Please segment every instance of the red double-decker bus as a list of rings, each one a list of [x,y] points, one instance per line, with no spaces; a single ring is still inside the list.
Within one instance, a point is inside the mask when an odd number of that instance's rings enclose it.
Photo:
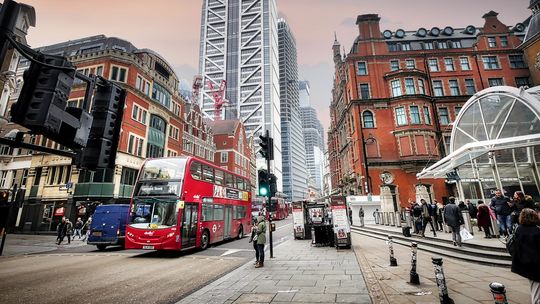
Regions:
[[[192,248],[199,248],[206,249],[210,244],[228,239],[241,238],[251,230],[251,197],[249,180],[205,161],[192,157],[151,158],[143,164],[133,194],[130,211],[131,220],[126,229],[125,248],[130,249],[171,250],[182,250]]]

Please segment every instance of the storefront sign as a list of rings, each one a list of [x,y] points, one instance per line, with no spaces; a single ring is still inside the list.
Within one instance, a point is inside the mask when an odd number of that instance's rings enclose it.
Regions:
[[[63,207],[59,207],[61,208],[57,208],[54,213],[54,216],[64,216],[65,212],[65,208]]]

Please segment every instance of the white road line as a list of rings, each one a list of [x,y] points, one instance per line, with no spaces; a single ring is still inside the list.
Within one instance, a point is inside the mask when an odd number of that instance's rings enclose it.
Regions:
[[[290,223],[285,225],[284,225],[280,227],[276,228],[276,231],[286,227],[290,225],[292,226],[292,223]]]

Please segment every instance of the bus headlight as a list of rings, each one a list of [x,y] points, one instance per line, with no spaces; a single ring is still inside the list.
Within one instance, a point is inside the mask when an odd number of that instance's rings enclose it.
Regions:
[[[172,232],[168,234],[167,233],[166,238],[170,238],[174,236],[175,234],[175,232]]]

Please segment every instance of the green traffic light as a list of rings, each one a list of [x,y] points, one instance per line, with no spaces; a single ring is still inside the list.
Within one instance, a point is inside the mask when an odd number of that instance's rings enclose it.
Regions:
[[[262,196],[267,196],[268,194],[268,189],[265,187],[260,187],[259,190],[259,195]]]

